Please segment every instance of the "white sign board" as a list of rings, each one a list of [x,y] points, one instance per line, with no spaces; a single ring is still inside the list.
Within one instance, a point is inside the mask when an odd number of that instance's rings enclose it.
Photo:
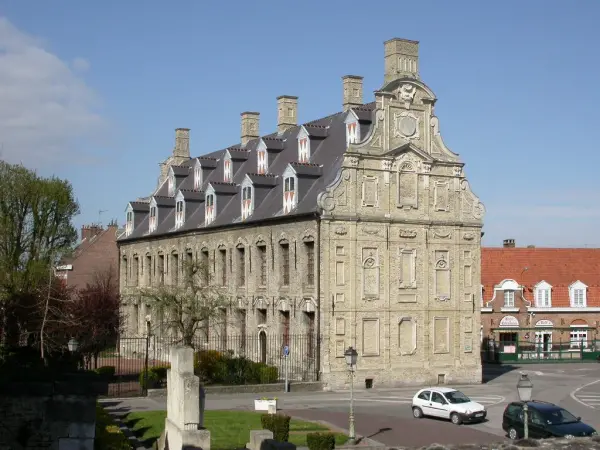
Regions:
[[[517,318],[513,316],[505,316],[500,322],[500,327],[519,327],[519,323]]]
[[[537,327],[553,327],[553,322],[549,320],[545,319],[544,319],[537,321],[535,325]]]

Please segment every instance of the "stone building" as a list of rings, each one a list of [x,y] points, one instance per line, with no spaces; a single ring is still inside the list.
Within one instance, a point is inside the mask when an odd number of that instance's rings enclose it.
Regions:
[[[552,357],[572,358],[579,357],[579,349],[590,350],[599,338],[600,322],[600,249],[576,248],[550,248],[516,247],[514,239],[506,239],[501,247],[482,249],[482,285],[481,301],[482,323],[482,340],[492,339],[499,344],[498,351],[514,353],[515,358],[537,358],[550,356],[549,352],[572,351],[573,355],[554,353]]]
[[[176,280],[184,258],[201,260],[209,265],[213,282],[221,285],[233,301],[227,311],[226,331],[261,336],[260,347],[263,351],[270,336],[300,333],[316,337],[315,343],[300,352],[290,344],[290,355],[315,366],[322,380],[331,387],[341,387],[348,381],[344,350],[353,345],[359,353],[356,381],[382,385],[434,383],[476,383],[481,381],[479,325],[480,243],[484,207],[470,187],[464,173],[464,162],[444,144],[434,109],[437,98],[419,75],[418,42],[395,38],[384,43],[384,81],[372,102],[364,103],[362,77],[350,75],[342,77],[343,104],[341,112],[299,125],[297,96],[278,96],[278,131],[267,135],[259,134],[259,112],[241,113],[241,142],[221,150],[190,159],[189,129],[177,129],[173,154],[162,164],[159,185],[150,196],[128,203],[126,232],[120,239],[121,287],[131,335],[144,332],[144,320],[153,320],[142,300],[136,298],[139,286]]]

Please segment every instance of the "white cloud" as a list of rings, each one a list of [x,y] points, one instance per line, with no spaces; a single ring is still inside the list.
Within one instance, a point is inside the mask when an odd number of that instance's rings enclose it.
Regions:
[[[106,124],[96,110],[99,99],[76,72],[83,72],[89,69],[89,63],[84,58],[77,58],[70,64],[61,60],[58,56],[45,49],[42,41],[19,30],[4,17],[0,17],[0,158],[12,162],[19,162],[37,168],[49,165],[89,160],[89,155],[84,154],[92,139],[99,135]]]

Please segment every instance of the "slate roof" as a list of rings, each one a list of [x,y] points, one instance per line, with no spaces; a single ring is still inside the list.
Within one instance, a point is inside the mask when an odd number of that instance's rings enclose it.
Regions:
[[[155,231],[149,234],[149,205],[139,199],[130,203],[134,211],[134,231],[128,236],[122,235],[119,240],[124,241],[197,229],[218,227],[241,222],[241,186],[247,175],[255,185],[254,212],[244,222],[249,224],[279,217],[285,218],[317,213],[317,197],[335,178],[341,166],[346,148],[346,127],[344,121],[349,113],[344,111],[292,127],[280,134],[274,133],[250,141],[244,146],[238,143],[217,151],[191,158],[174,168],[176,190],[170,197],[167,180],[161,184],[153,195],[159,206],[157,214],[158,225]],[[288,165],[297,173],[297,206],[287,214],[283,215],[283,174]],[[359,119],[362,138],[366,137],[370,130],[376,102],[371,102],[352,109]],[[210,183],[216,193],[216,219],[208,225],[204,224],[205,193]],[[186,202],[186,219],[183,226],[175,230],[175,197],[181,189],[185,199],[193,198],[193,202]],[[310,163],[299,163],[297,136],[303,126],[310,138]],[[267,174],[258,174],[256,149],[262,139],[267,148],[268,162]],[[189,191],[194,191],[194,167],[198,162],[202,165],[203,179],[199,190],[202,194],[195,197],[190,196]],[[227,151],[231,157],[233,170],[231,183],[224,182],[224,161]]]
[[[495,248],[482,248],[482,281],[484,292],[484,303],[491,301],[494,295],[494,287],[506,279],[512,279],[521,285],[525,286],[524,294],[526,299],[534,304],[534,286],[543,280],[552,286],[551,296],[552,307],[570,307],[569,286],[576,281],[580,281],[587,285],[587,307],[600,307],[600,249],[568,248],[499,248]],[[502,303],[503,299],[498,300]]]

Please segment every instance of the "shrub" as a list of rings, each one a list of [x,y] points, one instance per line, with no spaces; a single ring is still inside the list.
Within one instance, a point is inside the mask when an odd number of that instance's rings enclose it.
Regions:
[[[162,381],[166,380],[167,376],[167,370],[171,369],[169,364],[161,366],[157,366],[150,368],[150,371],[155,373],[161,382]]]
[[[222,362],[226,359],[222,353],[214,350],[201,350],[203,351],[196,352],[194,356],[194,369],[195,375],[199,376],[201,381],[209,383],[215,383],[223,373],[223,369]]]
[[[114,422],[110,416],[100,405],[96,405],[96,427],[94,443],[94,450],[131,450],[132,448],[127,437],[123,434],[118,426]]]
[[[331,450],[335,448],[335,433],[307,433],[307,445],[310,450]]]
[[[268,366],[264,365],[266,366],[260,368],[259,377],[259,382],[262,384],[276,383],[279,378],[278,368],[273,366]]]
[[[115,366],[102,366],[94,370],[95,374],[96,373],[100,376],[105,379],[110,379],[114,378],[116,371]]]
[[[157,388],[160,384],[161,379],[160,378],[155,371],[151,370],[145,370],[140,373],[139,378],[139,382],[142,389],[153,389]],[[147,381],[146,379],[146,372],[147,373]]]
[[[263,428],[273,432],[274,440],[280,442],[288,442],[289,436],[290,423],[291,417],[286,415],[276,414],[262,414],[261,417],[261,423]]]

